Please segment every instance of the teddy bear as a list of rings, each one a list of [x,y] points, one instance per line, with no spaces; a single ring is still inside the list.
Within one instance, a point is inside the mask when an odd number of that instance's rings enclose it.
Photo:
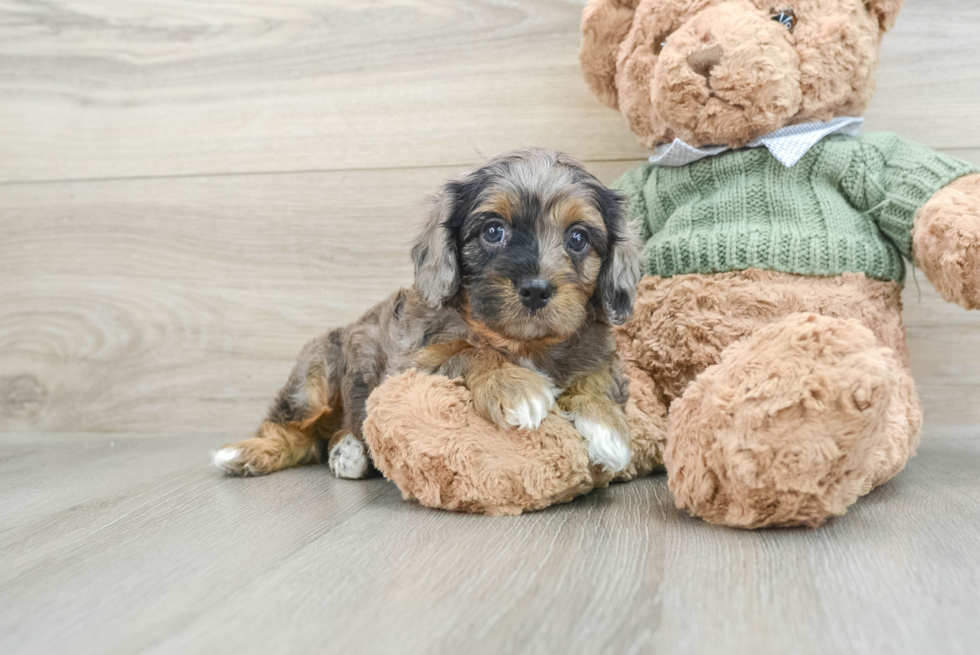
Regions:
[[[892,134],[861,134],[861,116],[873,94],[881,39],[897,18],[903,0],[794,0],[790,6],[774,6],[770,0],[590,0],[583,13],[580,61],[585,80],[601,101],[622,113],[630,129],[655,155],[614,182],[642,233],[644,271],[631,320],[616,331],[619,354],[630,383],[631,466],[614,478],[623,482],[665,468],[677,507],[712,523],[735,527],[818,526],[900,472],[919,444],[923,416],[909,367],[900,296],[907,261],[920,268],[947,300],[971,309],[980,307],[980,170]],[[441,509],[510,514],[541,508],[609,484],[614,477],[588,464],[579,434],[559,414],[550,415],[537,431],[507,432],[482,421],[460,382],[410,371],[384,383],[369,399],[365,436],[376,465],[407,497]]]
[[[619,353],[637,372],[631,383],[658,396],[667,412],[668,431],[664,462],[677,506],[710,522],[744,528],[821,524],[900,472],[919,443],[923,417],[910,370],[899,299],[907,261],[921,269],[945,299],[971,310],[980,307],[980,175],[975,167],[892,134],[860,134],[861,115],[873,95],[881,39],[897,18],[903,0],[794,0],[786,7],[767,0],[591,0],[584,12],[581,63],[586,82],[602,101],[621,112],[641,143],[656,150],[649,163],[629,171],[613,185],[629,198],[630,216],[643,226],[645,272],[631,322],[619,331]]]

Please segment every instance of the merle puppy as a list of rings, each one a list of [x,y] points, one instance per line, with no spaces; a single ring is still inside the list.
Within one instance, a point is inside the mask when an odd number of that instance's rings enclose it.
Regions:
[[[224,446],[213,455],[214,464],[229,474],[262,475],[291,466],[327,461],[336,477],[364,478],[372,469],[362,433],[368,395],[388,377],[411,368],[463,379],[482,415],[502,427],[534,430],[556,403],[584,437],[591,460],[611,471],[623,470],[630,461],[629,437],[623,409],[629,391],[620,371],[609,324],[621,324],[630,316],[640,274],[638,237],[625,219],[621,199],[567,155],[546,150],[528,149],[504,154],[446,184],[435,198],[414,246],[415,282],[371,309],[360,320],[316,338],[304,347],[288,380],[254,438]]]

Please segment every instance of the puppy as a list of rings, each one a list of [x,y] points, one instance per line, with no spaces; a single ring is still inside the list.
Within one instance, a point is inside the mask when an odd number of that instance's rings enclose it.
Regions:
[[[548,150],[528,149],[505,154],[446,184],[435,198],[412,250],[416,282],[371,309],[360,320],[315,339],[304,347],[292,372],[254,438],[222,447],[213,456],[214,464],[231,475],[261,475],[292,466],[326,461],[337,478],[365,478],[373,469],[362,435],[368,395],[389,376],[411,368],[463,379],[480,414],[501,427],[527,430],[537,428],[556,403],[583,436],[592,461],[611,471],[622,471],[630,462],[629,437],[623,408],[628,396],[628,383],[620,371],[609,324],[621,324],[630,316],[640,274],[638,236],[625,219],[621,199],[568,156]]]

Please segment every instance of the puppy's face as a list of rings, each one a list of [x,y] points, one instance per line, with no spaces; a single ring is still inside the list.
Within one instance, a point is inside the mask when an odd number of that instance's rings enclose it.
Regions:
[[[586,319],[590,299],[595,291],[602,262],[608,253],[608,233],[601,216],[582,188],[572,184],[556,189],[542,188],[535,190],[492,180],[480,201],[465,218],[459,236],[462,285],[469,319],[508,338],[522,341],[570,336]]]
[[[639,276],[637,242],[623,216],[619,198],[571,159],[549,150],[523,150],[498,157],[484,166],[446,185],[414,250],[418,288],[430,302],[457,304],[474,327],[516,341],[563,340],[579,330],[593,306],[611,322],[621,323],[629,316]]]

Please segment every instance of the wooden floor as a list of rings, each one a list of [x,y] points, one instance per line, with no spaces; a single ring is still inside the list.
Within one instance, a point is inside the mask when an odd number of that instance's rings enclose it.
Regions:
[[[905,292],[909,348],[927,419],[923,445],[905,473],[820,530],[741,532],[713,527],[677,513],[662,477],[619,486],[540,513],[510,519],[447,514],[405,503],[386,481],[341,482],[320,467],[290,471],[255,480],[225,479],[207,466],[208,450],[253,430],[306,338],[351,319],[412,276],[406,248],[419,204],[442,180],[502,149],[530,145],[557,147],[578,157],[607,182],[646,157],[617,114],[592,99],[577,69],[578,19],[584,0],[221,0],[0,0],[0,653],[439,652],[534,653],[978,653],[980,644],[980,316],[944,304],[921,275]],[[971,0],[908,0],[898,26],[886,41],[877,97],[868,113],[867,130],[891,130],[980,164],[980,4]]]
[[[323,468],[297,469],[254,480],[221,478],[202,463],[203,437],[99,436],[14,438],[0,446],[0,652],[6,653],[420,653],[976,653],[980,638],[978,615],[980,496],[980,441],[973,438],[932,439],[898,480],[872,493],[844,517],[819,530],[738,531],[710,526],[675,511],[663,477],[616,486],[567,505],[520,517],[487,517],[446,513],[403,503],[395,487],[383,480],[338,481]]]

